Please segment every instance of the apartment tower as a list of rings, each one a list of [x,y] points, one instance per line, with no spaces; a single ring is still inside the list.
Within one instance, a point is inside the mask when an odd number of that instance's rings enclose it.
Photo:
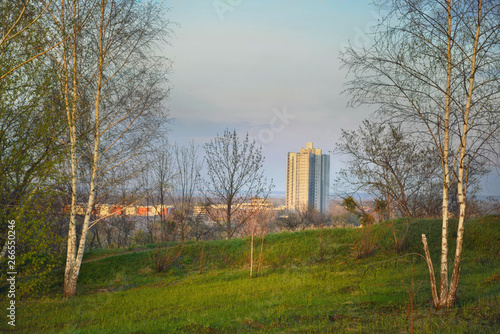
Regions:
[[[286,192],[287,208],[291,210],[302,210],[310,206],[323,213],[328,213],[329,205],[329,193],[330,159],[329,155],[322,154],[320,149],[315,149],[312,142],[308,142],[305,149],[301,148],[299,153],[292,152],[288,152],[287,163],[287,188]]]

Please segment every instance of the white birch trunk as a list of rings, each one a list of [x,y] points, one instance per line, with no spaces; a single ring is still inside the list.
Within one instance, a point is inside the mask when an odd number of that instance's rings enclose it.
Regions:
[[[449,158],[449,126],[450,110],[451,88],[452,61],[451,46],[452,39],[451,34],[452,27],[451,12],[451,0],[447,0],[447,6],[448,23],[447,28],[447,71],[446,102],[444,132],[444,143],[442,155],[443,181],[442,225],[441,254],[440,287],[440,302],[438,308],[443,305],[443,301],[447,299],[448,291],[448,245],[449,199],[449,190],[450,174],[448,162]]]
[[[77,240],[76,225],[76,215],[77,172],[77,152],[76,148],[77,142],[76,126],[78,94],[78,75],[76,65],[77,61],[76,36],[73,36],[69,42],[71,50],[71,62],[66,56],[66,50],[68,46],[66,41],[64,0],[61,0],[63,39],[63,51],[62,55],[63,59],[63,77],[65,100],[65,104],[67,115],[67,121],[69,130],[70,144],[71,185],[71,200],[68,235],[67,253],[64,282],[64,297],[71,296],[76,293],[76,281],[74,278],[76,265],[75,261]],[[73,2],[72,17],[76,18],[76,2]],[[69,75],[68,65],[71,66],[72,79]],[[76,21],[73,25],[73,34],[76,30]],[[72,88],[68,87],[70,82],[72,82]]]
[[[100,128],[100,95],[102,87],[103,61],[103,39],[104,29],[103,25],[105,5],[105,0],[101,5],[101,10],[99,52],[97,75],[97,86],[95,96],[94,121],[95,123],[93,153],[91,164],[90,187],[90,191],[84,218],[81,235],[79,240],[77,254],[76,249],[77,240],[75,223],[76,209],[76,182],[77,178],[76,167],[76,130],[73,130],[75,138],[71,148],[72,156],[72,185],[73,189],[72,202],[72,213],[70,217],[70,227],[68,239],[68,243],[67,262],[65,274],[64,295],[67,297],[76,295],[77,282],[84,254],[86,238],[88,231],[92,212],[95,202],[95,188],[99,157],[99,150],[101,133]],[[77,97],[75,92],[73,115],[73,127],[75,127],[76,113],[76,102]],[[76,45],[73,50],[74,62],[73,67],[76,72]],[[75,81],[74,86],[74,91],[76,92],[77,83]]]
[[[437,289],[436,280],[434,271],[432,261],[429,250],[427,240],[425,234],[422,234],[422,241],[424,246],[425,256],[426,261],[428,266],[430,279],[431,289],[434,307],[437,309],[440,307],[440,300],[438,296]]]
[[[465,229],[466,213],[466,189],[467,181],[465,177],[466,164],[465,159],[466,155],[467,135],[469,128],[469,116],[472,103],[472,98],[475,87],[474,84],[476,69],[476,61],[478,49],[478,45],[481,32],[482,6],[482,0],[478,0],[478,23],[474,41],[474,45],[471,63],[471,68],[466,106],[464,112],[463,119],[462,134],[460,146],[460,151],[458,177],[459,218],[457,230],[457,238],[453,272],[450,287],[450,291],[446,303],[449,307],[454,306],[459,282],[461,257],[463,246],[463,238]]]

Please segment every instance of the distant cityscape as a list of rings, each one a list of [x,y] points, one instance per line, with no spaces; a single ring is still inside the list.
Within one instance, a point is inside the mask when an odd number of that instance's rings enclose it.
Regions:
[[[253,199],[250,203],[241,203],[241,210],[272,210],[279,216],[284,214],[285,210],[294,211],[312,208],[324,214],[329,214],[330,200],[329,186],[330,178],[330,156],[322,153],[322,149],[314,148],[313,142],[306,142],[306,148],[301,148],[298,153],[294,152],[287,152],[287,191],[274,191],[269,196],[278,199],[286,199],[286,204],[272,203],[268,200]],[[176,209],[174,205],[120,205],[96,204],[91,214],[101,217],[122,215],[129,216],[168,216],[173,215]],[[206,216],[206,209],[204,205],[194,205],[191,212],[195,216]],[[85,205],[76,205],[76,215],[85,215]],[[71,206],[67,205],[63,208],[65,213],[69,213]],[[224,205],[211,206],[216,209],[224,210]]]

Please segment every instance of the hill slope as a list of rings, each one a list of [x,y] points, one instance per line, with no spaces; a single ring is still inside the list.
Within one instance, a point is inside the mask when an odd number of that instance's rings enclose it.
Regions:
[[[20,303],[15,332],[38,333],[268,333],[362,332],[393,333],[409,332],[450,333],[474,332],[499,333],[500,324],[500,216],[489,216],[467,222],[458,304],[453,310],[433,311],[426,264],[420,256],[410,253],[422,253],[421,234],[426,233],[436,268],[440,250],[440,220],[429,220],[385,222],[374,227],[370,237],[374,249],[367,258],[356,257],[365,232],[360,229],[327,229],[275,234],[255,241],[257,278],[249,279],[249,238],[226,241],[190,242],[182,246],[170,246],[169,252],[183,251],[169,269],[159,274],[152,270],[155,249],[120,253],[90,253],[82,269],[77,296],[66,300],[58,296]],[[454,243],[450,241],[450,256],[454,255]],[[60,281],[55,283],[57,290],[62,290]],[[398,251],[394,235],[401,244]]]

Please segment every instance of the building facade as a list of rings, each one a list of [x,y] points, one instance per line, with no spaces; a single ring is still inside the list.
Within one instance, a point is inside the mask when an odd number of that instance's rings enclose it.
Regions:
[[[290,210],[302,210],[311,207],[323,213],[328,213],[329,205],[330,160],[329,155],[322,154],[321,149],[315,149],[312,142],[308,142],[305,149],[300,149],[299,153],[292,152],[288,152],[287,161],[287,185],[286,196],[287,208]]]

